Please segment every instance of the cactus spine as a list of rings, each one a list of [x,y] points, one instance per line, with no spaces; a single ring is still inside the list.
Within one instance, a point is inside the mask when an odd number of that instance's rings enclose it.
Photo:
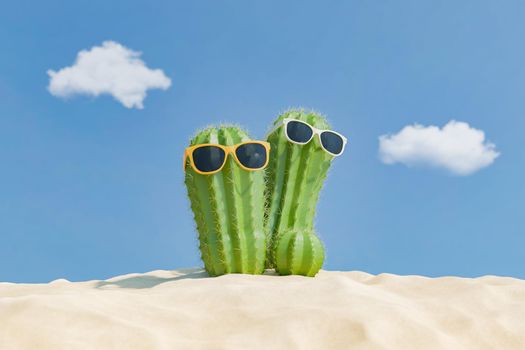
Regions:
[[[198,232],[199,247],[206,271],[212,276],[216,276],[229,273],[238,273],[261,274],[264,270],[264,266],[266,251],[266,238],[264,232],[264,170],[252,171],[246,171],[240,168],[230,153],[224,167],[220,172],[209,175],[202,175],[195,172],[187,159],[185,178],[185,182]],[[197,134],[190,142],[191,146],[206,143],[219,144],[229,146],[250,140],[246,132],[234,126],[222,126],[220,127],[210,127]]]
[[[271,146],[270,162],[267,169],[266,194],[266,208],[265,228],[268,236],[268,267],[275,267],[279,274],[300,274],[310,276],[314,276],[321,267],[324,259],[324,250],[321,243],[314,233],[313,221],[318,197],[333,157],[321,149],[317,135],[307,145],[299,145],[288,142],[282,126],[272,132],[267,139]],[[278,125],[286,117],[304,121],[313,126],[320,129],[330,129],[329,125],[325,118],[317,113],[300,110],[291,110],[279,116],[273,125]],[[304,264],[305,268],[295,268]],[[299,243],[303,250],[299,251]],[[287,258],[283,258],[286,250]]]

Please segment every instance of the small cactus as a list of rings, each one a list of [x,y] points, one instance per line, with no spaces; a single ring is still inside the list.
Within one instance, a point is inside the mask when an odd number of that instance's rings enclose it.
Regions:
[[[264,272],[265,264],[266,246],[264,230],[264,170],[244,171],[230,154],[222,170],[214,174],[204,175],[195,172],[187,159],[185,166],[185,182],[198,232],[199,247],[205,268],[209,275],[214,276],[230,273],[237,273],[260,274]],[[208,127],[196,135],[190,142],[190,146],[207,143],[229,146],[250,140],[246,132],[235,126]]]
[[[267,267],[275,267],[279,273],[294,273],[311,276],[315,275],[322,266],[324,256],[323,247],[314,233],[313,223],[317,201],[325,178],[333,157],[322,149],[316,135],[308,144],[302,145],[294,144],[288,141],[284,133],[283,126],[271,132],[266,140],[271,144],[270,162],[267,169],[266,194],[266,208],[265,227],[268,238],[268,256]],[[321,249],[321,254],[316,252],[315,261],[309,270],[301,268],[297,269],[292,266],[284,266],[291,262],[280,255],[286,247],[295,251],[294,247],[289,247],[291,239],[280,237],[285,234],[289,236],[289,231],[293,231],[296,238],[310,241],[315,249]],[[314,112],[307,112],[303,110],[291,110],[279,116],[273,126],[280,124],[284,118],[291,118],[303,121],[319,129],[331,129],[324,117]],[[310,256],[303,253],[303,257]]]
[[[324,259],[324,248],[319,238],[314,233],[305,231],[286,231],[281,233],[275,242],[274,251],[274,261],[276,271],[281,275],[302,275],[311,277],[315,276],[322,266]]]

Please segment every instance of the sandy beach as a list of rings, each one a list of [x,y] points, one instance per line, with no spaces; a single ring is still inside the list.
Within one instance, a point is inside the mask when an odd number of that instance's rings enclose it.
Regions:
[[[361,272],[322,271],[314,278],[295,276],[276,276],[270,271],[264,276],[232,275],[210,278],[199,268],[173,271],[153,271],[148,273],[123,275],[103,281],[70,282],[58,280],[45,284],[24,284],[0,283],[0,346],[2,350],[21,349],[293,349],[525,349],[525,281],[511,278],[488,276],[472,279],[454,277],[432,278],[386,274],[372,275]]]

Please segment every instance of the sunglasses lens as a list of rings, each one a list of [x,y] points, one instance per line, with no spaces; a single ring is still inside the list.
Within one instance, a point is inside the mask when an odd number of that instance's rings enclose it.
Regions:
[[[335,155],[340,155],[343,150],[344,142],[341,136],[337,134],[330,131],[323,131],[320,136],[321,142],[324,148],[329,152]]]
[[[224,164],[225,158],[225,151],[219,147],[213,146],[201,146],[203,147],[196,148],[193,152],[193,161],[195,166],[199,171],[204,172],[212,172],[218,170]]]
[[[297,121],[291,121],[287,123],[286,132],[289,139],[295,142],[301,143],[305,143],[309,141],[313,135],[313,131],[310,126],[304,123]]]
[[[236,149],[235,153],[237,158],[242,165],[247,168],[252,169],[259,169],[263,167],[266,163],[267,159],[267,153],[266,149],[263,145],[256,143],[248,143],[240,146]]]

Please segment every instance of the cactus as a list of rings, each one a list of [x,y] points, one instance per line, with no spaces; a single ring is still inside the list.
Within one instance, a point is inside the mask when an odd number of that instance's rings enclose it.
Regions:
[[[274,252],[274,257],[275,265],[279,274],[284,275],[295,274],[313,277],[319,270],[323,264],[324,256],[324,250],[321,242],[317,236],[311,232],[305,231],[285,231],[280,234],[275,243]]]
[[[233,157],[229,155],[225,165],[220,172],[209,175],[196,174],[187,159],[186,164],[185,182],[197,228],[201,255],[205,268],[209,275],[214,276],[230,273],[240,273],[259,274],[264,273],[266,249],[266,239],[264,231],[264,170],[252,171],[245,171],[238,165]],[[250,140],[246,132],[235,126],[208,127],[199,133],[191,140],[190,145],[209,143],[231,146],[246,141]]]
[[[325,152],[321,147],[317,135],[308,144],[302,145],[293,144],[287,140],[282,126],[269,134],[267,140],[271,145],[270,162],[267,169],[266,194],[266,206],[265,229],[267,234],[268,250],[268,256],[267,267],[275,267],[278,273],[283,274],[295,273],[310,276],[314,276],[321,267],[324,259],[323,247],[314,233],[313,222],[317,200],[333,156]],[[292,118],[304,121],[319,129],[331,129],[324,117],[314,112],[307,112],[303,110],[291,110],[279,116],[273,126],[280,124],[284,118]],[[316,249],[308,253],[304,253],[294,257],[298,249],[286,242],[298,242],[299,240],[312,242],[310,245],[304,245],[304,249]],[[301,268],[297,269],[291,263],[300,265],[305,264],[312,267],[308,270]],[[289,258],[284,259],[282,253],[287,250]],[[315,255],[315,261],[306,261]],[[290,230],[295,232],[288,238]],[[299,263],[300,258],[305,261]]]

